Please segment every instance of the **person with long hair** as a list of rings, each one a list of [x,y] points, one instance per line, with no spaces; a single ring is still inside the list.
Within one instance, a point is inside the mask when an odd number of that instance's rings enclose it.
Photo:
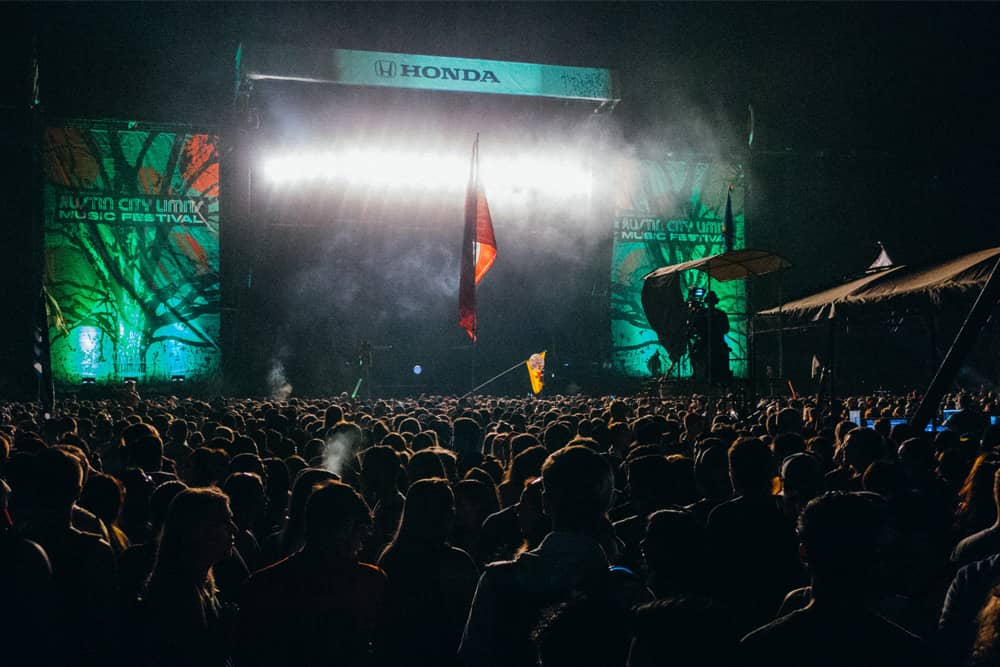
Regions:
[[[351,487],[338,481],[325,480],[313,485],[305,505],[304,542],[301,548],[286,558],[255,573],[245,586],[240,601],[235,659],[239,667],[307,667],[336,664],[345,667],[358,667],[369,664],[371,642],[383,604],[386,576],[378,567],[359,561],[358,556],[371,527],[371,511],[361,496]]]
[[[79,504],[86,509],[92,512],[104,523],[108,533],[109,543],[117,556],[126,550],[130,545],[128,537],[120,525],[121,512],[125,497],[125,487],[116,477],[93,471],[84,485]]]
[[[456,515],[451,538],[452,543],[472,556],[477,564],[484,564],[487,554],[482,535],[482,527],[486,518],[500,510],[498,494],[494,484],[476,479],[464,479],[455,485],[454,490],[456,506]]]
[[[260,564],[264,566],[274,563],[292,554],[302,547],[305,537],[305,506],[314,486],[321,482],[339,479],[337,475],[322,468],[304,468],[296,475],[292,492],[288,501],[288,507],[282,528],[269,536],[262,549]]]
[[[501,507],[506,508],[515,505],[518,501],[524,488],[529,480],[540,476],[542,466],[548,453],[543,446],[536,445],[517,454],[513,459],[505,472],[503,480],[498,489],[500,495]]]
[[[385,613],[376,648],[379,665],[457,665],[457,649],[477,581],[478,571],[469,554],[449,544],[448,537],[455,520],[455,497],[447,479],[433,478],[418,481],[409,488],[397,533],[380,558],[379,564],[387,574],[388,582]]]
[[[970,667],[986,667],[998,664],[1000,660],[1000,583],[991,590],[976,617],[976,632],[971,652],[966,663]]]
[[[977,456],[959,492],[959,502],[955,517],[955,530],[957,539],[961,539],[977,533],[991,526],[997,518],[997,506],[993,496],[993,485],[994,477],[1000,465],[994,458],[982,454]]]
[[[232,615],[228,606],[219,597],[212,569],[232,552],[237,531],[226,494],[214,488],[193,488],[180,491],[170,504],[157,551],[155,562],[143,596],[142,609],[148,664],[154,666],[166,665],[219,666],[228,664],[232,637]]]
[[[988,558],[994,554],[1000,553],[1000,514],[995,510],[996,518],[992,524],[982,530],[962,539],[955,547],[951,556],[951,561],[960,567],[972,562]],[[993,484],[993,498],[995,507],[1000,508],[1000,467],[994,471]]]

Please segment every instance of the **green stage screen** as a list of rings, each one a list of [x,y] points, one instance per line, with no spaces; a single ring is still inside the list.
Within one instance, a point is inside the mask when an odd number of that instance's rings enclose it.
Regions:
[[[724,249],[722,230],[728,187],[733,184],[732,200],[734,224],[733,249],[744,248],[744,194],[742,169],[737,165],[721,161],[668,159],[663,161],[627,161],[617,170],[618,176],[611,274],[611,323],[612,363],[615,370],[629,377],[651,377],[649,360],[658,350],[663,361],[662,371],[672,377],[685,378],[691,375],[690,357],[685,353],[674,367],[647,320],[641,301],[643,276],[658,268],[721,253]],[[730,349],[730,367],[736,377],[747,377],[747,357],[746,294],[744,281],[713,282],[710,288],[721,298],[718,307],[728,314],[730,329],[725,340]],[[681,293],[686,297],[689,287],[708,287],[708,276],[700,271],[689,271],[680,276]]]
[[[219,185],[218,136],[168,129],[128,129],[135,124],[100,122],[76,122],[46,129],[43,143],[44,169],[45,283],[53,379],[57,385],[104,384],[134,379],[141,384],[175,381],[210,381],[218,377],[220,368]]]

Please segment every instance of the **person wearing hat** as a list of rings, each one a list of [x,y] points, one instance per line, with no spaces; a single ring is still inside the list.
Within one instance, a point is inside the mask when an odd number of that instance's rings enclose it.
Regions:
[[[695,379],[714,383],[727,382],[732,378],[729,366],[729,349],[725,341],[725,335],[730,329],[727,315],[716,307],[720,299],[714,291],[709,291],[705,296],[704,307],[697,308],[693,314],[692,321],[694,333],[694,341],[691,351],[692,368]]]

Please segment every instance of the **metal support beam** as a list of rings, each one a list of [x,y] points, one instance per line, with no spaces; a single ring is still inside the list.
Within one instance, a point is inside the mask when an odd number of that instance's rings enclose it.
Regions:
[[[983,327],[989,318],[1000,294],[1000,257],[998,257],[986,282],[929,386],[917,410],[910,420],[909,425],[921,432],[935,413],[942,398],[953,381],[963,361],[974,345]]]

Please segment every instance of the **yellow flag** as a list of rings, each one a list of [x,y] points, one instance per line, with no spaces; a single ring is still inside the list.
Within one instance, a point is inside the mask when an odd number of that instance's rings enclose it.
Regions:
[[[546,351],[531,355],[526,364],[533,393],[537,395],[541,392],[544,384],[544,373],[545,357]]]

